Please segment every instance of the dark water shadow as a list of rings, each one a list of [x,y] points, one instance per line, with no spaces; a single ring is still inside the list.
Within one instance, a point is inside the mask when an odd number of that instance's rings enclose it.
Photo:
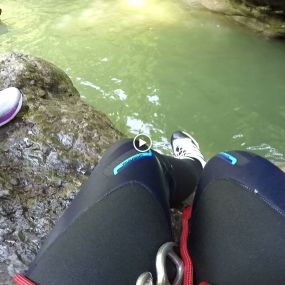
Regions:
[[[1,21],[0,19],[0,35],[8,32],[8,26],[2,22]]]

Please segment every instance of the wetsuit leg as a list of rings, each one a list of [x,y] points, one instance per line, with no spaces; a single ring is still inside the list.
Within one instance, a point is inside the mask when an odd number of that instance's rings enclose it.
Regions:
[[[222,153],[216,156],[208,162],[203,172],[194,201],[193,212],[190,226],[191,230],[189,244],[189,250],[193,259],[195,276],[195,285],[204,280],[216,285],[266,285],[270,284],[281,285],[285,283],[285,246],[285,175],[281,170],[265,159],[250,153],[237,151],[237,152]]]
[[[176,190],[180,198],[186,196],[193,192],[202,169],[198,162],[190,160],[186,163],[160,155],[151,150],[145,153],[138,153],[133,147],[131,140],[123,140],[112,147],[103,157],[68,209],[60,219],[26,274],[30,279],[41,285],[67,284],[128,285],[135,284],[139,275],[147,270],[155,274],[155,258],[158,248],[164,243],[172,240],[172,236],[169,211],[172,200],[177,202],[178,198],[174,194]],[[181,174],[187,187],[182,187],[177,181],[178,177],[172,177],[179,174],[177,169],[184,170]],[[187,176],[185,173],[189,171],[194,173]]]

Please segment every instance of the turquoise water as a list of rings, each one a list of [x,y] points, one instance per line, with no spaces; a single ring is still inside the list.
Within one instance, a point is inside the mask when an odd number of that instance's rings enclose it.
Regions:
[[[284,128],[285,108],[285,43],[262,38],[221,16],[197,10],[178,1],[132,0],[105,1],[67,0],[24,1],[2,0],[0,6],[3,11],[1,18],[4,25],[0,29],[0,53],[19,51],[42,57],[56,64],[67,72],[80,92],[83,99],[106,113],[119,129],[130,136],[140,131],[151,135],[157,147],[166,151],[170,148],[166,140],[174,129],[183,129],[193,134],[198,140],[203,151],[208,158],[220,150],[235,149],[252,150],[278,163],[285,163],[285,132]]]

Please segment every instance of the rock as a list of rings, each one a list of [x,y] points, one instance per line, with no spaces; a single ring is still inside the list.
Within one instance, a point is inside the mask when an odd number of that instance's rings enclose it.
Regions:
[[[25,270],[36,254],[41,243],[45,238],[53,226],[55,222],[77,193],[79,187],[85,180],[105,150],[121,136],[106,116],[80,100],[79,94],[66,74],[54,65],[41,59],[26,55],[14,53],[0,58],[0,90],[10,86],[18,87],[24,94],[23,108],[14,120],[0,129],[0,284],[11,284],[10,275]]]
[[[213,12],[225,15],[263,35],[270,38],[285,38],[285,1],[275,0],[185,0],[189,5],[193,6],[197,6],[197,3],[199,3],[199,7],[203,7]]]

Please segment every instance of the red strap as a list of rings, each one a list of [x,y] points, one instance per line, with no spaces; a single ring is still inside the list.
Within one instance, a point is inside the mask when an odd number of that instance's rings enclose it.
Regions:
[[[16,284],[21,285],[36,285],[35,283],[28,279],[24,276],[20,274],[17,274],[12,277],[12,278]]]
[[[188,247],[187,243],[189,231],[189,223],[188,223],[191,217],[192,207],[188,207],[183,210],[182,217],[182,230],[180,240],[180,253],[182,260],[184,264],[184,268],[183,285],[193,285],[193,267],[191,259],[188,253]]]
[[[190,256],[188,252],[188,244],[187,244],[189,233],[190,235],[189,226],[189,221],[191,217],[192,211],[192,207],[188,207],[183,210],[182,215],[182,228],[180,240],[180,253],[182,260],[184,264],[184,268],[183,285],[193,285],[193,264]],[[206,282],[202,282],[198,285],[210,285],[210,284]]]

